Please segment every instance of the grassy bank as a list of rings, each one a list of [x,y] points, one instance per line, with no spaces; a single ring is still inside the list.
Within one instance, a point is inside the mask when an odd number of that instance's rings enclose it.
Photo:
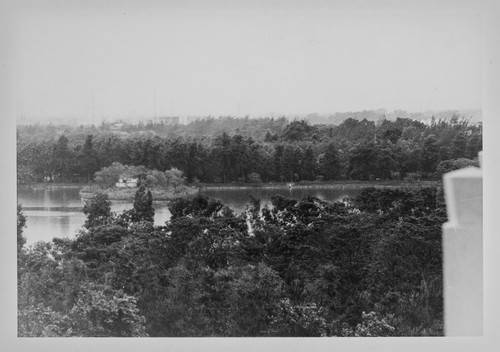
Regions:
[[[138,188],[108,188],[104,189],[97,186],[87,186],[80,191],[80,194],[83,199],[91,198],[95,193],[100,192],[107,194],[110,200],[133,201],[133,200]],[[151,189],[152,196],[154,201],[167,201],[176,198],[189,196],[197,193],[199,189],[185,186],[184,187],[180,187],[175,190],[171,189],[170,190],[160,189]]]
[[[67,188],[69,189],[82,188],[90,186],[92,185],[88,183],[67,183],[45,182],[37,182],[35,183],[17,183],[17,189],[24,189],[43,190],[60,189]]]
[[[326,182],[314,181],[304,181],[292,183],[292,188],[297,189],[317,188],[334,189],[343,189],[347,188],[354,189],[359,189],[369,187],[392,188],[401,187],[416,188],[424,186],[438,186],[442,185],[442,181],[424,181],[408,182],[395,180],[385,181],[357,181],[345,180],[343,181],[330,181]],[[265,189],[285,189],[289,188],[290,183],[284,182],[282,183],[217,183],[203,184],[199,185],[199,190],[229,190],[262,188]]]
[[[442,180],[428,180],[411,182],[407,182],[399,180],[377,181],[368,181],[340,180],[338,181],[303,181],[292,183],[294,189],[320,188],[329,189],[346,189],[344,188],[359,189],[368,187],[387,188],[403,187],[412,188],[416,188],[424,186],[442,186]],[[195,186],[189,186],[179,187],[176,191],[172,190],[152,189],[152,194],[155,201],[163,201],[195,194],[200,190],[227,190],[250,189],[260,188],[263,189],[288,189],[290,183],[286,182],[276,182],[272,183],[202,183]],[[100,191],[106,193],[111,200],[133,200],[137,188],[111,188],[103,189],[94,184],[76,183],[43,183],[26,183],[17,185],[17,189],[50,189],[73,188],[82,188],[80,193],[83,198],[89,198],[95,193]]]

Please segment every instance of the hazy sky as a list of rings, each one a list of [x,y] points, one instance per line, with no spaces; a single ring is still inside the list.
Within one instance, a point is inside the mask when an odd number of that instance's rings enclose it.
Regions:
[[[66,116],[90,119],[93,111],[96,122],[104,116],[109,119],[125,116],[154,116],[189,115],[246,115],[324,113],[382,108],[413,111],[481,108],[481,25],[479,16],[467,14],[345,14],[308,11],[220,11],[216,10],[178,11],[167,7],[153,11],[98,10],[76,11],[27,11],[16,23],[14,40],[16,69],[16,85],[18,116],[35,117]]]

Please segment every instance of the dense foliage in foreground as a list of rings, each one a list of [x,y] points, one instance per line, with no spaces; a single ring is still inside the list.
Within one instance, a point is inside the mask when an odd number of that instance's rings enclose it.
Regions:
[[[88,220],[76,239],[55,239],[49,243],[40,242],[27,249],[21,232],[26,223],[22,211],[18,208],[18,299],[19,309],[18,332],[20,336],[385,336],[442,335],[442,282],[441,225],[446,219],[441,189],[423,188],[416,190],[367,188],[356,199],[332,204],[310,196],[299,201],[278,196],[272,197],[272,208],[261,207],[259,200],[251,199],[247,212],[236,215],[219,201],[200,196],[190,199],[178,199],[170,203],[171,219],[163,226],[153,226],[150,200],[138,196],[133,209],[120,214],[112,214],[105,196],[96,196],[85,208]]]

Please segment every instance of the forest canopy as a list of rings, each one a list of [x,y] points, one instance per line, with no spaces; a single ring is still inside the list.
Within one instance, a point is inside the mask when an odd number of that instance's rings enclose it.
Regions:
[[[372,121],[364,113],[353,116],[345,115],[336,125],[281,118],[239,119],[228,117],[202,119],[183,126],[177,122],[136,124],[104,123],[99,127],[39,125],[17,126],[17,182],[74,182],[93,183],[97,191],[82,209],[88,218],[75,238],[56,238],[27,247],[23,232],[27,223],[22,208],[18,206],[18,336],[411,336],[443,336],[443,313],[441,229],[446,217],[441,184],[425,188],[421,180],[440,180],[444,173],[460,168],[478,165],[477,157],[482,148],[482,126],[457,115],[424,123],[408,116]],[[309,195],[300,200],[273,195],[270,206],[261,206],[259,199],[250,198],[246,212],[238,214],[218,200],[200,195],[169,201],[170,219],[163,225],[154,225],[153,190],[187,184],[257,184],[281,182],[326,182],[347,180],[358,181],[400,180],[413,187],[365,188],[357,198],[331,203]],[[107,193],[98,193],[124,177],[138,178],[138,189],[134,189],[133,208],[119,213],[112,213]]]
[[[382,119],[374,121],[349,117],[337,125],[318,124],[312,125],[305,121],[289,121],[285,119],[260,119],[210,118],[185,125],[166,123],[128,125],[124,124],[80,127],[30,125],[17,127],[17,176],[20,183],[47,181],[70,182],[93,182],[97,172],[116,163],[146,168],[163,172],[174,168],[181,171],[189,183],[255,183],[336,180],[399,180],[438,179],[443,172],[459,164],[474,164],[482,147],[482,123],[471,124],[465,117],[454,115],[447,119],[433,119],[427,124],[410,118]]]
[[[251,198],[247,211],[237,215],[221,202],[201,195],[189,199],[179,198],[170,203],[171,219],[161,226],[155,226],[151,220],[151,200],[138,195],[133,209],[119,213],[110,212],[107,195],[96,195],[84,209],[88,220],[75,239],[56,239],[26,247],[22,232],[26,224],[22,208],[18,208],[18,336],[385,336],[443,335],[441,226],[446,216],[441,188],[430,187],[414,189],[365,189],[358,198],[330,203],[308,195],[300,201],[279,196],[272,197],[272,206],[262,208],[259,200]]]

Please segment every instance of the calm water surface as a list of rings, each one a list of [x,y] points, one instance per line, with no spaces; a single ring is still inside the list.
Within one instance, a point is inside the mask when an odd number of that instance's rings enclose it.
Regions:
[[[27,228],[23,231],[29,245],[39,241],[49,241],[56,237],[74,237],[86,220],[86,216],[83,212],[83,202],[80,197],[79,192],[82,186],[47,187],[47,188],[20,186],[17,191],[18,201],[22,206],[27,219]],[[269,205],[271,196],[278,194],[287,197],[298,199],[310,194],[327,201],[334,201],[341,200],[346,197],[353,197],[361,193],[360,189],[347,189],[342,190],[327,188],[294,188],[290,190],[286,188],[269,189],[263,188],[253,189],[205,190],[201,192],[210,197],[220,200],[238,213],[246,209],[250,195],[261,200],[261,205]],[[155,225],[162,225],[171,217],[166,202],[155,202],[153,205],[155,209]],[[132,202],[113,201],[111,207],[112,211],[119,212],[133,207]]]

